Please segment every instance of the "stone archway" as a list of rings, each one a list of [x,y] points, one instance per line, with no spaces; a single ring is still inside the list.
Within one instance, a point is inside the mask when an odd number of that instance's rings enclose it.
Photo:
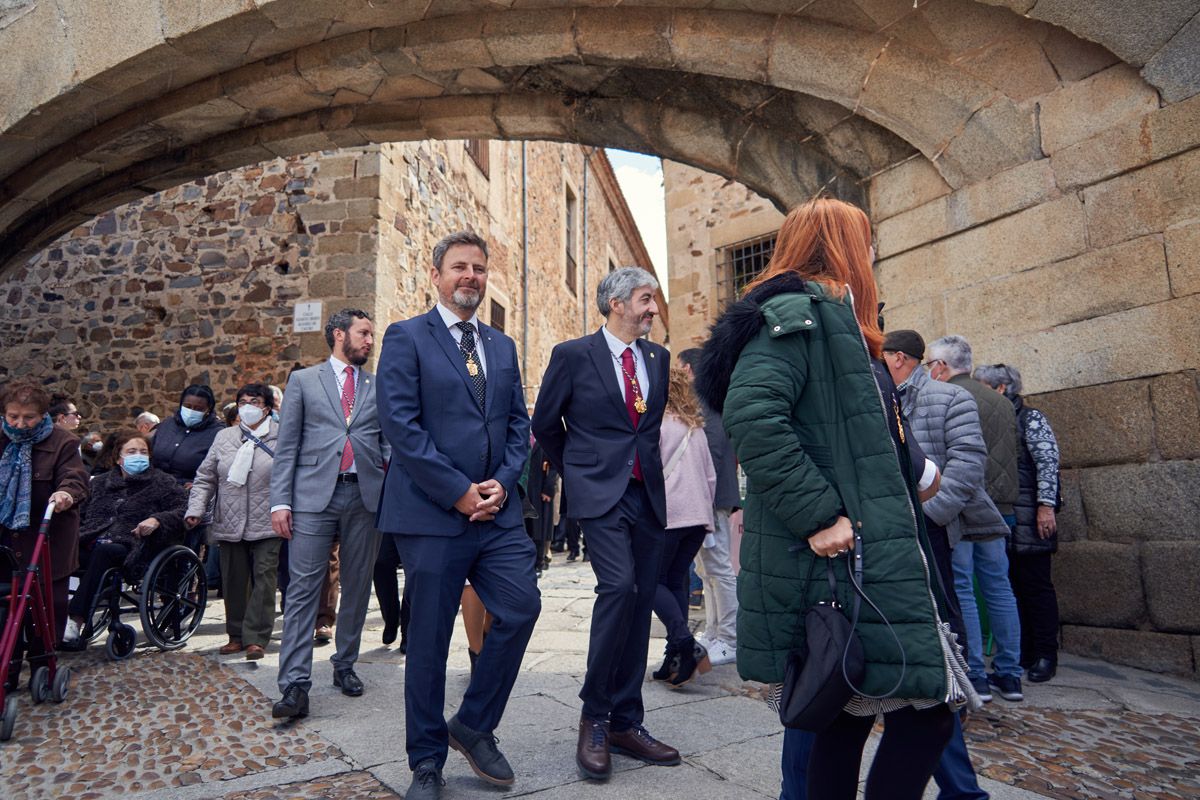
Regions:
[[[1066,451],[1069,538],[1059,559],[1070,640],[1077,649],[1134,659],[1153,651],[1159,668],[1194,673],[1200,620],[1194,577],[1199,568],[1200,352],[1193,341],[1200,310],[1200,18],[1200,1],[1162,2],[1136,13],[1111,0],[857,0],[689,0],[671,5],[561,0],[270,0],[195,2],[111,0],[65,5],[23,0],[0,16],[0,265],[7,270],[61,232],[115,205],[220,169],[322,148],[376,141],[458,136],[573,141],[653,152],[739,180],[784,208],[826,187],[868,206],[877,231],[880,285],[889,303],[889,326],[966,334],[989,360],[1023,364],[1028,388],[1060,422]]]

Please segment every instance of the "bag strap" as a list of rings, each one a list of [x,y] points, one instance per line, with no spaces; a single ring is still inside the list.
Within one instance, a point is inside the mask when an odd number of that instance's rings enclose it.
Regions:
[[[851,632],[855,630],[858,624],[862,599],[878,614],[896,643],[901,657],[901,672],[894,686],[886,693],[879,695],[867,694],[853,684],[847,673],[846,662],[849,651],[849,642],[843,654],[842,669],[844,678],[853,691],[861,697],[878,700],[892,697],[899,689],[907,672],[907,661],[905,649],[894,628],[883,613],[865,593],[862,588],[863,568],[863,544],[861,533],[855,531],[855,548],[851,557],[847,561],[847,573],[855,592],[851,622]],[[833,572],[831,563],[829,567],[831,586]]]
[[[267,455],[273,459],[275,454],[272,449],[265,444],[261,439],[257,437],[246,428],[243,426],[239,426],[243,437],[252,441],[254,445],[264,451]]]
[[[688,447],[694,428],[689,427],[682,443],[676,449],[663,469],[664,479],[670,476],[678,465]]]

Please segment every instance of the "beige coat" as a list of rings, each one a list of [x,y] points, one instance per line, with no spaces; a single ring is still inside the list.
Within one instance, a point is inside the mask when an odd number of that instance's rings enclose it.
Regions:
[[[215,494],[216,499],[210,531],[210,540],[218,542],[254,541],[274,537],[270,516],[270,487],[273,459],[259,447],[255,446],[251,470],[243,487],[228,483],[227,478],[235,456],[243,441],[240,425],[220,430],[197,472],[190,494],[186,516],[203,517]],[[253,433],[270,448],[276,450],[278,426],[272,419]]]

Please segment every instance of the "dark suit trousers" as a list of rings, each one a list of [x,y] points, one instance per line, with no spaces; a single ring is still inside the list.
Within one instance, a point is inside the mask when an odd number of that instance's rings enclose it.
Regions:
[[[1017,603],[1021,626],[1021,658],[1023,663],[1030,665],[1039,658],[1047,658],[1057,664],[1059,616],[1056,592],[1052,579],[1052,553],[1016,554],[1009,551],[1010,581]]]
[[[382,617],[385,625],[398,627],[402,634],[402,638],[406,639],[411,615],[411,586],[406,580],[402,600],[400,593],[397,572],[402,562],[393,535],[384,535],[382,539],[373,574],[373,582]]]
[[[411,768],[426,758],[434,758],[440,768],[446,761],[448,736],[444,714],[446,664],[450,642],[464,584],[468,579],[494,620],[477,661],[474,673],[457,712],[458,719],[472,730],[490,732],[498,726],[519,671],[519,667],[542,605],[534,571],[535,546],[522,527],[503,528],[489,523],[469,523],[466,533],[450,536],[392,535],[404,565],[406,585],[412,604],[405,675],[407,753]]]
[[[654,515],[646,489],[641,482],[631,481],[620,501],[605,516],[580,520],[597,583],[592,619],[586,677],[579,696],[583,702],[583,715],[591,720],[610,721],[612,730],[621,731],[642,723],[644,713],[641,691],[646,667],[652,609],[656,593],[665,534]]]

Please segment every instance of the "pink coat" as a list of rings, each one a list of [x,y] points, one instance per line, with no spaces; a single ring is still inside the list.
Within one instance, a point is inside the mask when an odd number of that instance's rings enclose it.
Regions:
[[[702,525],[708,531],[713,530],[713,506],[716,484],[715,470],[702,427],[692,428],[686,450],[665,480],[668,530]],[[668,411],[664,416],[660,434],[660,451],[662,456],[664,471],[670,466],[673,455],[687,438],[688,426]]]

